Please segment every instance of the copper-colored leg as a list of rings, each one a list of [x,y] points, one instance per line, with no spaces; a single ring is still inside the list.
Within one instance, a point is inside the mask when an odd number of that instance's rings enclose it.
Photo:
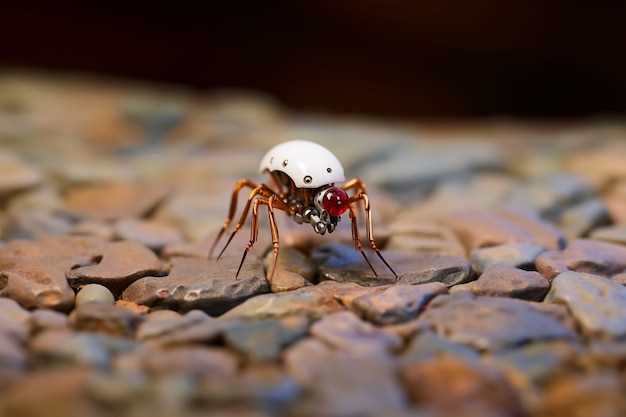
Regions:
[[[390,265],[383,256],[377,246],[374,239],[373,232],[373,228],[371,210],[369,199],[366,193],[361,192],[359,195],[350,199],[350,202],[360,201],[359,200],[363,201],[366,218],[367,228],[367,235],[370,246],[375,252],[380,259],[387,267],[393,274],[396,279],[398,279],[398,275],[396,273]]]
[[[274,204],[276,200],[276,196],[270,196],[268,203],[268,215],[269,219],[272,238],[272,249],[273,255],[272,268],[270,278],[270,282],[273,278],[276,270],[277,265],[277,261],[279,253],[279,234],[274,215]]]
[[[263,198],[259,198],[254,201],[252,208],[252,221],[250,233],[250,239],[245,249],[243,254],[236,274],[237,279],[240,271],[248,253],[255,243],[257,239],[258,235],[258,206],[262,204],[267,204],[267,200]]]
[[[236,225],[227,242],[217,258],[219,260],[222,256],[236,234],[241,228],[245,224],[253,199],[258,195],[265,197],[269,197],[275,194],[266,186],[262,184],[253,189],[250,194],[242,213],[241,217],[239,221]]]
[[[366,262],[369,266],[376,277],[378,276],[376,271],[367,257],[364,251],[359,237],[357,221],[356,214],[353,207],[351,205],[349,208],[349,214],[351,222],[352,230],[352,236],[354,244],[357,250],[359,250]]]
[[[247,188],[255,189],[259,185],[247,179],[242,179],[236,182],[231,196],[231,201],[229,209],[228,215],[222,227],[218,233],[210,249],[209,254],[209,258],[211,258],[215,249],[215,248],[235,216],[237,205],[239,192],[244,188],[249,187]]]

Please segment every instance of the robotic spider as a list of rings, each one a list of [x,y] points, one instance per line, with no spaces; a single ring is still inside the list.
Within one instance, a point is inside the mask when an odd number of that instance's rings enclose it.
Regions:
[[[356,213],[354,205],[362,202],[364,206],[368,240],[371,247],[397,279],[397,274],[385,259],[377,247],[374,239],[370,204],[365,185],[360,179],[356,178],[346,182],[340,186],[334,185],[345,181],[343,168],[336,156],[323,146],[309,141],[296,140],[285,142],[274,147],[261,159],[260,172],[269,174],[274,187],[244,179],[237,181],[232,194],[229,213],[210,250],[209,257],[211,257],[216,246],[233,220],[236,212],[239,191],[247,187],[252,189],[239,220],[217,259],[219,260],[237,233],[244,224],[252,207],[252,222],[250,239],[244,251],[236,276],[238,276],[247,254],[257,240],[258,230],[258,208],[262,205],[267,206],[272,238],[273,261],[272,278],[275,271],[279,249],[279,235],[274,214],[275,209],[284,211],[298,224],[309,223],[319,235],[333,232],[342,216],[347,210],[351,221],[353,242],[375,275],[378,276],[366,255],[359,238]],[[348,190],[354,190],[352,197],[347,194]]]

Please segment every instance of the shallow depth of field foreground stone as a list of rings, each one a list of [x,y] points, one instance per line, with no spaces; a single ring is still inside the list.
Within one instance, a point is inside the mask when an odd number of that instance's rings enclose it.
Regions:
[[[577,125],[541,127],[508,121],[448,125],[292,114],[268,98],[245,93],[212,95],[167,88],[0,75],[0,416],[25,417],[213,416],[342,417],[414,416],[443,417],[620,417],[626,414],[626,125],[623,120],[598,120]],[[347,212],[332,234],[316,235],[309,224],[298,225],[278,211],[276,217],[281,247],[276,270],[272,272],[271,239],[267,206],[258,206],[258,237],[236,279],[235,275],[244,249],[254,235],[249,217],[220,261],[208,257],[213,238],[225,221],[236,180],[267,181],[256,173],[261,155],[274,144],[289,138],[310,139],[330,148],[344,164],[346,176],[365,180],[370,198],[375,242],[398,273],[397,280],[370,248],[362,208],[354,205],[359,236],[376,275],[353,246],[351,223]],[[238,221],[250,191],[241,190],[233,223]]]

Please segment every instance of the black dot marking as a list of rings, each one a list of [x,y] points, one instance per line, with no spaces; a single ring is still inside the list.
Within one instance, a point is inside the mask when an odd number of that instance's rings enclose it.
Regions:
[[[288,164],[288,160],[284,160],[282,163],[283,168],[284,167],[287,167]]]
[[[329,173],[332,173],[332,169],[330,167],[325,170]]]
[[[304,183],[309,184],[312,182],[312,177],[310,176],[305,176],[303,180],[304,180]]]
[[[273,155],[270,159],[270,164],[273,164],[274,160],[274,159]]]

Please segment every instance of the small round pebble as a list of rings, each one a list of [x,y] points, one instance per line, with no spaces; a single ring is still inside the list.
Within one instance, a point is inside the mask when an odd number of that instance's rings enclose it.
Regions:
[[[89,284],[81,288],[76,297],[76,305],[79,306],[83,304],[94,302],[112,304],[114,303],[114,297],[110,290],[102,285],[94,284]]]

